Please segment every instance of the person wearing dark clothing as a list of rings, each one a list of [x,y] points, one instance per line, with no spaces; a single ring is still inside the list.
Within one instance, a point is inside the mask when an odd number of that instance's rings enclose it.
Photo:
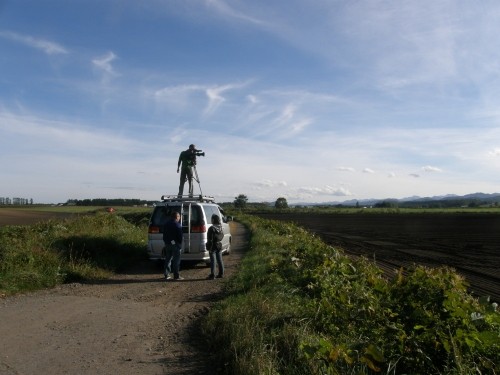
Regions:
[[[181,249],[182,249],[183,235],[182,227],[180,221],[181,216],[178,212],[174,211],[171,216],[170,220],[167,221],[163,229],[163,240],[165,244],[165,252],[164,275],[166,280],[172,279],[171,272],[173,275],[174,280],[181,280],[182,278],[179,274]]]
[[[223,229],[222,229],[220,217],[214,213],[211,218],[212,226],[208,229],[207,238],[207,242],[206,247],[209,252],[210,260],[210,268],[211,274],[207,277],[210,279],[215,279],[215,263],[217,263],[218,271],[217,278],[222,278],[224,275],[224,266],[222,258],[222,244],[221,242],[224,237]]]
[[[196,164],[196,148],[194,144],[191,144],[187,150],[181,152],[179,156],[177,172],[178,174],[180,169],[180,182],[178,194],[179,197],[183,196],[184,186],[187,178],[189,189],[189,196],[193,198],[193,169]]]

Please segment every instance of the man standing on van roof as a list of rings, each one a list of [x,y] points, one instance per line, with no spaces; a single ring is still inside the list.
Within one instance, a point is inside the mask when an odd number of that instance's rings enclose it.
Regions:
[[[194,144],[191,144],[187,150],[181,152],[179,156],[178,163],[177,173],[179,173],[179,169],[181,170],[180,177],[180,182],[178,194],[179,197],[182,197],[184,189],[184,185],[187,178],[189,186],[189,196],[193,198],[193,168],[196,164],[196,148]]]

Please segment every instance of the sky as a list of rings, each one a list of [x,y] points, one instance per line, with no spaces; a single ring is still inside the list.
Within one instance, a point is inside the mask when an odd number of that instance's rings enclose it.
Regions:
[[[178,155],[192,143],[206,154],[198,157],[194,194],[214,196],[218,202],[229,202],[242,193],[252,202],[274,202],[281,196],[291,203],[341,202],[352,200],[439,196],[449,194],[500,193],[500,5],[499,1],[425,0],[251,0],[0,0],[0,197],[33,199],[34,203],[58,203],[73,199],[116,198],[159,200],[162,194],[177,195],[179,183]]]

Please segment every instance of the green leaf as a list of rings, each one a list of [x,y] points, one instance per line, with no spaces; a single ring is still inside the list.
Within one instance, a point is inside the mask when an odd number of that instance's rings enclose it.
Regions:
[[[369,345],[365,350],[365,354],[367,354],[371,356],[375,361],[380,362],[385,362],[385,358],[383,353],[382,350],[375,345],[373,344],[369,344]]]

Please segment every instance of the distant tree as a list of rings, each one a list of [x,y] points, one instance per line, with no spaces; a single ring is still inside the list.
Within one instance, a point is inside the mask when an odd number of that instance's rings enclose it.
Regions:
[[[277,199],[275,203],[275,208],[279,209],[283,209],[288,208],[288,204],[286,198],[282,197],[281,197]]]
[[[233,207],[242,209],[246,207],[248,199],[248,197],[247,196],[243,194],[239,194],[236,198],[235,196],[234,205],[235,206]]]
[[[394,200],[385,200],[382,202],[376,203],[375,206],[377,208],[398,208],[398,202]]]

